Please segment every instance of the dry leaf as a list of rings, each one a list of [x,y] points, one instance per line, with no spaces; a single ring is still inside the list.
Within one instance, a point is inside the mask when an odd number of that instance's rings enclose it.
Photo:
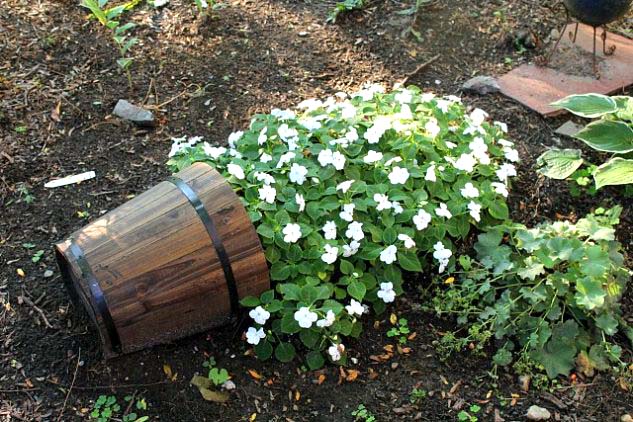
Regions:
[[[317,383],[319,385],[324,384],[322,383],[326,380],[326,376],[324,374],[320,374],[318,378]]]
[[[256,380],[260,380],[262,379],[262,375],[258,373],[258,372],[253,369],[248,369],[248,372],[251,377]]]
[[[224,392],[220,392],[201,387],[199,390],[202,396],[205,400],[220,403],[226,402],[229,398],[229,394]]]
[[[59,122],[62,120],[60,119],[61,113],[61,101],[59,101],[51,113],[51,119],[55,121],[55,122]]]
[[[173,375],[171,367],[169,364],[164,364],[163,367],[163,371],[167,377],[171,379]]]
[[[16,272],[17,272],[18,276],[23,277],[25,277],[25,272],[20,268],[18,268]]]
[[[351,382],[355,381],[357,378],[359,374],[359,371],[354,369],[349,369],[347,372],[348,374],[346,378],[346,381]]]
[[[407,339],[410,341],[414,340],[416,338],[417,334],[417,332],[414,332],[408,336]]]
[[[210,380],[206,377],[195,375],[190,382],[193,385],[199,388],[210,388],[212,384]]]
[[[390,319],[389,319],[391,324],[394,325],[397,323],[397,315],[393,313],[390,315]]]
[[[252,422],[256,420],[257,415],[258,414],[254,413],[249,417],[249,421]]]
[[[378,372],[374,371],[373,368],[369,368],[369,379],[372,380],[376,379],[378,376],[379,375]]]
[[[299,401],[301,397],[301,394],[299,390],[296,390],[295,393],[295,401]]]
[[[388,352],[391,353],[393,353],[393,345],[390,344],[385,346],[384,345],[383,349]]]

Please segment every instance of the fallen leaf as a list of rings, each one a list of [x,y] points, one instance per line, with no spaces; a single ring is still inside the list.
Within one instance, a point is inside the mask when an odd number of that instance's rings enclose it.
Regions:
[[[219,403],[223,403],[229,400],[229,393],[220,392],[201,387],[199,390],[202,396],[205,400]]]
[[[385,346],[384,345],[383,349],[388,352],[391,353],[393,353],[393,345],[390,344]]]
[[[258,373],[258,372],[253,369],[248,369],[248,372],[251,377],[256,380],[260,380],[262,379],[262,375]]]
[[[173,375],[171,367],[169,364],[164,364],[163,367],[163,371],[167,377],[171,379]]]
[[[520,396],[518,395],[520,394],[512,393],[511,394],[512,399],[511,402],[511,406],[515,406],[517,403]]]
[[[16,272],[17,272],[18,276],[23,277],[25,277],[25,272],[20,268],[18,268]]]
[[[348,374],[346,378],[346,381],[351,382],[355,381],[357,378],[359,374],[359,371],[354,369],[349,369],[347,372]]]
[[[321,374],[318,376],[317,383],[319,385],[324,384],[322,383],[326,380],[326,376],[323,374]]]
[[[257,416],[257,415],[258,414],[254,413],[250,416],[249,421],[251,422],[255,421]]]
[[[301,394],[299,390],[296,390],[295,393],[295,401],[299,401],[301,397]]]
[[[61,108],[61,101],[59,101],[51,113],[51,119],[55,121],[56,122],[60,122]]]
[[[211,387],[211,380],[210,380],[206,377],[195,375],[190,382],[193,385],[199,388],[207,388],[207,389]]]
[[[391,324],[394,325],[397,323],[397,315],[394,313],[393,312],[390,316],[390,320],[389,318]]]
[[[416,338],[417,334],[417,332],[414,332],[408,336],[407,339],[410,341],[414,340]]]
[[[376,379],[379,375],[378,372],[374,371],[373,368],[369,368],[368,373],[369,371],[369,379],[372,380]]]

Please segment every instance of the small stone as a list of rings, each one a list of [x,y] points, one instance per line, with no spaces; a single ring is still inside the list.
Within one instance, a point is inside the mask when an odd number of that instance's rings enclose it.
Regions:
[[[521,375],[519,378],[519,383],[523,391],[525,392],[529,391],[531,379],[532,378],[528,375]]]
[[[583,129],[583,126],[577,124],[570,120],[561,125],[558,129],[556,129],[555,133],[573,138],[579,131]]]
[[[545,421],[550,419],[551,413],[547,409],[540,407],[536,405],[532,405],[528,410],[527,415],[527,420],[538,421]]]
[[[54,272],[51,270],[46,270],[43,275],[45,279],[46,278],[49,278],[53,276]]]
[[[621,416],[620,421],[621,422],[633,422],[633,417],[629,414],[625,414]]]
[[[306,37],[308,34],[308,32],[306,31],[302,31],[297,34],[301,37]]]
[[[495,78],[488,76],[477,76],[467,81],[462,85],[462,89],[467,92],[471,92],[476,93],[482,95],[499,92],[501,88]]]
[[[113,114],[121,118],[132,122],[140,126],[154,126],[155,122],[153,113],[141,107],[136,106],[125,100],[120,99],[117,103],[113,111]]]
[[[234,390],[236,387],[235,383],[231,380],[228,380],[222,384],[222,387],[226,390]]]

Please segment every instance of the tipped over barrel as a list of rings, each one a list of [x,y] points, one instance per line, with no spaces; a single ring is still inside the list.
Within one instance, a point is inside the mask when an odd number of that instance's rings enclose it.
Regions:
[[[60,269],[72,293],[76,294],[97,326],[106,358],[178,339],[228,322],[237,311],[240,297],[259,294],[270,287],[267,264],[259,238],[239,198],[222,176],[206,164],[197,163],[94,221],[55,246]]]

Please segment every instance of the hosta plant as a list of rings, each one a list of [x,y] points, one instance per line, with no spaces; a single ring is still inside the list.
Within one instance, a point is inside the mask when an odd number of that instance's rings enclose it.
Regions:
[[[540,172],[548,177],[561,180],[571,178],[577,181],[581,185],[586,184],[587,180],[578,174],[583,163],[590,169],[594,180],[596,189],[611,185],[626,185],[633,184],[633,159],[627,158],[633,151],[633,98],[624,96],[611,97],[595,94],[586,94],[570,96],[553,104],[554,107],[563,108],[581,117],[599,119],[589,124],[574,136],[596,151],[609,153],[613,156],[605,163],[597,165],[590,164],[583,158],[580,150],[574,149],[550,149],[538,158],[537,163]]]
[[[461,274],[437,290],[432,300],[434,310],[440,315],[454,315],[465,333],[446,333],[438,343],[444,353],[468,347],[481,351],[493,337],[500,347],[494,356],[494,363],[504,366],[514,362],[523,367],[527,366],[544,368],[548,376],[567,375],[577,363],[586,372],[621,365],[621,348],[609,340],[621,330],[633,340],[633,333],[622,317],[620,301],[630,276],[629,270],[625,268],[620,244],[615,240],[614,226],[618,223],[621,208],[617,207],[607,211],[600,209],[575,223],[560,221],[529,228],[515,224],[492,228],[479,236],[475,247],[477,258],[460,257]]]
[[[505,140],[507,128],[503,123],[489,123],[485,112],[479,109],[468,112],[457,97],[440,98],[413,87],[386,93],[378,86],[370,86],[350,96],[342,93],[323,101],[313,99],[304,101],[294,110],[274,110],[269,114],[255,115],[247,131],[234,133],[229,137],[228,148],[212,146],[195,138],[174,139],[169,165],[178,170],[197,161],[207,162],[221,172],[240,196],[263,243],[275,287],[258,298],[249,297],[242,300],[254,322],[245,335],[261,359],[274,355],[281,361],[291,360],[295,355],[294,337],[308,348],[307,362],[312,369],[321,366],[325,357],[336,362],[345,362],[344,336],[359,336],[361,329],[360,317],[368,312],[368,304],[379,313],[402,292],[403,272],[421,272],[430,259],[440,272],[454,266],[454,241],[465,238],[473,228],[498,223],[508,217],[506,202],[508,180],[517,174],[513,163],[519,159],[511,141]]]

